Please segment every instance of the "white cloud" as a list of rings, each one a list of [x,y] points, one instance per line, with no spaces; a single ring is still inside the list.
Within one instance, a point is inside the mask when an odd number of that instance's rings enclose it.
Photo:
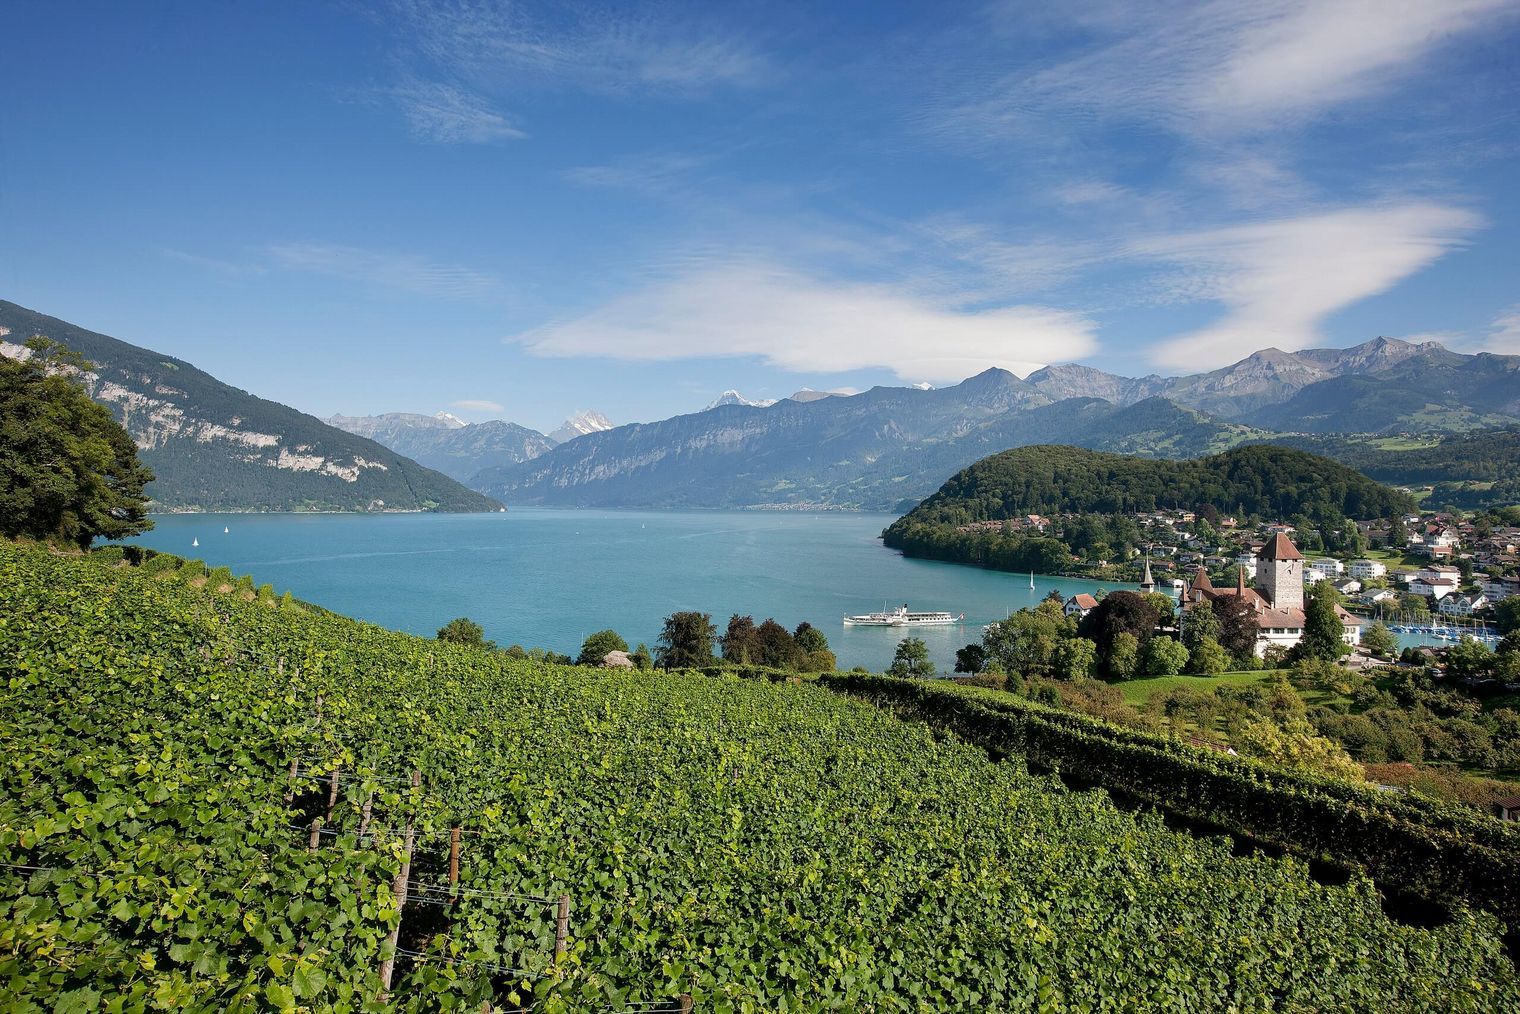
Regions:
[[[422,139],[442,143],[483,143],[502,140],[520,139],[526,136],[478,95],[448,84],[414,80],[386,91],[401,111],[414,135]]]
[[[1169,294],[1178,301],[1217,301],[1227,309],[1223,318],[1200,330],[1165,341],[1149,351],[1160,365],[1192,371],[1224,365],[1256,349],[1272,346],[1291,352],[1319,342],[1318,325],[1337,310],[1387,290],[1456,247],[1483,222],[1476,213],[1430,202],[1331,211],[1271,221],[1143,239],[1129,245],[1128,255],[1178,266],[1182,271],[1169,282]]]
[[[476,399],[461,399],[451,403],[450,407],[463,411],[481,413],[500,413],[506,410],[503,405],[490,400]]]
[[[965,131],[1017,128],[1031,111],[1050,106],[1072,106],[1108,115],[1157,119],[1181,133],[1256,131],[1309,118],[1331,107],[1380,92],[1417,70],[1421,62],[1450,38],[1489,25],[1516,8],[1514,0],[1212,0],[1185,2],[1157,2],[1145,5],[1115,2],[1075,7],[1067,26],[1100,42],[1074,57],[1036,71],[1010,74],[951,114]],[[1026,4],[1011,4],[1012,18],[1027,18]]]
[[[1023,375],[1047,362],[1080,358],[1094,351],[1093,324],[1079,314],[1038,306],[1017,306],[971,311],[882,284],[826,282],[768,262],[743,262],[695,269],[679,277],[621,297],[582,316],[544,326],[512,338],[538,355],[660,361],[707,357],[759,357],[771,365],[796,372],[826,373],[885,366],[905,380],[957,381],[995,365]]]
[[[272,245],[267,252],[279,265],[287,269],[335,277],[384,289],[404,291],[419,295],[455,299],[483,298],[499,290],[499,282],[492,276],[462,266],[436,263],[414,254],[372,250],[343,245],[310,243]]]
[[[1122,199],[1131,195],[1127,188],[1105,180],[1079,180],[1065,183],[1056,187],[1053,192],[1054,197],[1062,204],[1077,205],[1102,204]]]
[[[1492,321],[1490,332],[1480,351],[1510,355],[1520,355],[1520,304],[1508,308]]]

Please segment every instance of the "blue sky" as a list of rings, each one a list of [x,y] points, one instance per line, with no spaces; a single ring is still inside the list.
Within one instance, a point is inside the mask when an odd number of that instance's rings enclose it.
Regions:
[[[996,364],[1024,373],[1037,364],[1076,360],[1124,374],[1196,372],[1265,347],[1349,346],[1380,334],[1438,339],[1458,349],[1520,352],[1520,0],[1221,0],[1199,3],[525,3],[350,0],[336,3],[13,3],[0,12],[6,55],[0,99],[0,297],[187,359],[235,385],[318,414],[451,410],[469,419],[501,417],[549,430],[574,409],[599,409],[620,423],[693,411],[730,386],[751,397],[929,381],[941,386]]]

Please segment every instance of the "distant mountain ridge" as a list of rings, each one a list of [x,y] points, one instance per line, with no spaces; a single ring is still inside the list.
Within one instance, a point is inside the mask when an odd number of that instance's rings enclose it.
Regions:
[[[1184,409],[1159,399],[1122,407],[1094,398],[1075,398],[1056,403],[1008,371],[994,368],[952,387],[930,390],[878,387],[858,395],[801,402],[788,399],[765,408],[729,405],[653,423],[634,424],[584,436],[525,463],[481,472],[470,485],[510,502],[586,506],[720,507],[808,503],[886,509],[927,496],[951,473],[983,456],[1018,444],[1062,439],[1101,448],[1144,451],[1134,446],[1136,434],[1154,433],[1165,454],[1189,455],[1217,450],[1266,434]]]
[[[358,417],[335,415],[325,420],[329,425],[371,439],[463,483],[482,470],[529,460],[553,448],[556,442],[536,431],[513,423],[497,420],[471,424],[445,413],[432,416],[410,413],[387,413],[379,415]]]
[[[332,427],[289,406],[262,399],[224,383],[184,361],[0,300],[0,355],[25,355],[24,342],[33,334],[46,334],[96,364],[85,385],[93,398],[108,407],[137,442],[141,458],[158,476],[147,488],[156,509],[246,511],[319,510],[402,510],[495,511],[500,504],[371,440]]]
[[[1027,382],[1053,400],[1074,397],[1098,397],[1122,406],[1157,396],[1237,423],[1303,432],[1388,432],[1407,429],[1456,431],[1511,421],[1520,413],[1520,356],[1454,353],[1437,342],[1414,343],[1383,336],[1347,349],[1313,349],[1290,353],[1273,348],[1258,351],[1229,366],[1202,374],[1178,377],[1126,378],[1076,364],[1053,365],[1031,373]]]
[[[1222,370],[1184,377],[1124,377],[1074,363],[1048,366],[1022,379],[996,368],[941,390],[878,387],[859,395],[786,399],[765,408],[726,403],[698,413],[594,433],[523,464],[481,471],[470,485],[508,501],[582,506],[705,507],[806,504],[886,509],[927,497],[946,476],[991,453],[1028,444],[1062,442],[1092,449],[1160,457],[1194,457],[1291,433],[1393,433],[1405,430],[1459,432],[1520,419],[1520,357],[1453,353],[1439,344],[1379,338],[1348,349],[1261,350]]]

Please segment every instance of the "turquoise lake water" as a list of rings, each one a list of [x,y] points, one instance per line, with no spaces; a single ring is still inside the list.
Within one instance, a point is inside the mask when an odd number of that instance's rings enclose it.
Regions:
[[[1095,582],[1037,576],[1031,591],[1029,577],[904,558],[876,538],[895,516],[869,513],[595,511],[516,508],[507,513],[479,515],[176,515],[155,517],[155,530],[133,541],[231,570],[330,609],[395,629],[430,636],[452,617],[469,616],[501,645],[516,643],[575,654],[586,634],[611,626],[631,643],[655,644],[665,615],[689,608],[711,613],[721,632],[732,612],[775,618],[790,628],[806,619],[826,633],[842,667],[862,665],[877,671],[889,665],[902,631],[842,626],[842,616],[906,602],[913,608],[966,614],[963,625],[916,628],[940,669],[951,669],[956,648],[980,638],[982,625],[1037,602],[1053,589],[1065,596],[1102,587]]]

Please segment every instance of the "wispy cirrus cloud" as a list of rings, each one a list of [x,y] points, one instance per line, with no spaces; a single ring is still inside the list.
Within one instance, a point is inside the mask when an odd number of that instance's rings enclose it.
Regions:
[[[1078,37],[1088,43],[1064,59],[1004,75],[978,96],[947,111],[952,126],[966,130],[1019,130],[1042,111],[1084,112],[1104,117],[1150,119],[1184,135],[1252,133],[1307,120],[1335,106],[1376,94],[1416,72],[1446,41],[1515,14],[1514,0],[1447,0],[1403,3],[1384,0],[1207,0],[1201,3],[1172,0],[1139,6],[1116,1],[1080,6],[1063,15],[1031,14],[1027,4],[1003,4],[1004,17],[1018,23],[1037,17],[1041,31]]]
[[[462,399],[451,402],[450,407],[462,411],[477,413],[500,413],[505,411],[505,407],[501,404],[490,400],[478,399]]]
[[[491,106],[484,98],[465,89],[444,83],[411,80],[383,92],[394,103],[406,120],[414,136],[424,140],[441,143],[487,143],[495,141],[523,139],[527,135]]]
[[[1151,350],[1151,359],[1163,366],[1189,370],[1222,366],[1253,350],[1273,346],[1291,352],[1321,341],[1320,324],[1336,311],[1384,291],[1462,245],[1484,220],[1466,208],[1427,202],[1410,203],[1350,208],[1141,239],[1130,243],[1123,253],[1134,259],[1176,266],[1178,272],[1164,281],[1166,295],[1178,302],[1215,302],[1225,306],[1224,317],[1207,327],[1163,341]]]
[[[682,19],[658,16],[621,7],[597,7],[568,4],[540,6],[509,0],[397,0],[393,7],[407,26],[409,46],[436,66],[482,80],[530,74],[539,84],[549,81],[599,89],[699,89],[717,86],[752,86],[768,79],[773,69],[770,61],[744,39]]]
[[[1510,355],[1520,355],[1520,303],[1508,308],[1497,316],[1490,325],[1489,332],[1479,351]]]
[[[1080,358],[1094,350],[1093,325],[1080,314],[1046,307],[1022,305],[979,310],[909,293],[899,286],[829,280],[769,261],[743,261],[695,268],[617,298],[581,316],[553,323],[511,337],[537,355],[659,361],[712,357],[756,357],[773,366],[797,372],[826,373],[884,366],[905,380],[956,381],[994,365],[1023,375],[1054,359]]]
[[[269,246],[267,253],[276,264],[284,269],[328,276],[387,290],[398,290],[417,295],[449,299],[479,299],[500,292],[500,282],[492,275],[463,266],[434,262],[416,254],[368,249],[344,245],[317,243],[288,243]]]

